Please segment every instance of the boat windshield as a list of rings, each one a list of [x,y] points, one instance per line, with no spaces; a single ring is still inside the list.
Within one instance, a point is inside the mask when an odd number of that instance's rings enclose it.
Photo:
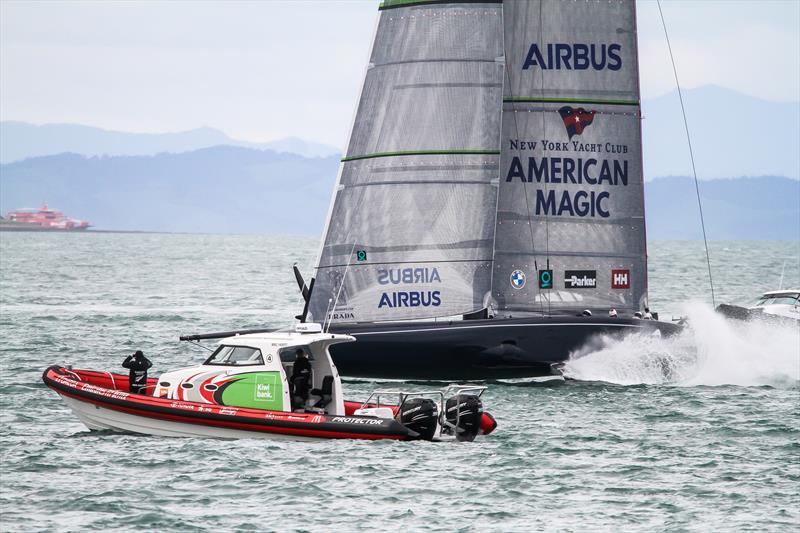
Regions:
[[[798,295],[789,293],[791,294],[784,294],[765,296],[759,299],[755,306],[776,305],[794,305],[798,303]]]
[[[242,346],[228,346],[222,345],[205,361],[204,365],[246,366],[251,365],[264,365],[262,354],[259,349]]]

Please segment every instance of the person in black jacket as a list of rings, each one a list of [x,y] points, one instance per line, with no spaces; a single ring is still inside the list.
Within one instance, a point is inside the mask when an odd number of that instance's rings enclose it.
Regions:
[[[293,367],[292,375],[290,381],[293,391],[292,390],[293,403],[297,408],[301,408],[307,399],[309,395],[311,372],[311,365],[307,355],[302,348],[298,348],[295,353],[296,357]]]
[[[152,365],[151,361],[146,358],[142,351],[138,350],[133,354],[128,356],[121,365],[129,370],[129,392],[137,394],[145,394],[147,382],[147,371]]]

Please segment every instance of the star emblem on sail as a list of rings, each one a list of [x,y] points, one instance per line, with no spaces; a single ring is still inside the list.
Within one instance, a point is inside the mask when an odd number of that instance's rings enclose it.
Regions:
[[[570,139],[575,135],[581,135],[586,127],[592,124],[596,111],[592,110],[588,111],[583,108],[573,108],[569,106],[563,106],[558,111],[564,123],[565,127]]]

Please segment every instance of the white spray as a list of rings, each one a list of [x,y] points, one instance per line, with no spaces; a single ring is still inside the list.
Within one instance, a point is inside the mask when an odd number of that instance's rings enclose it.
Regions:
[[[800,325],[778,326],[761,322],[743,322],[726,319],[705,305],[696,303],[685,307],[691,327],[681,334],[666,338],[650,334],[637,334],[620,339],[605,337],[595,339],[571,355],[564,368],[565,377],[586,381],[602,381],[626,385],[669,383],[684,386],[711,385],[731,385],[754,386],[760,385],[793,386],[800,382]]]

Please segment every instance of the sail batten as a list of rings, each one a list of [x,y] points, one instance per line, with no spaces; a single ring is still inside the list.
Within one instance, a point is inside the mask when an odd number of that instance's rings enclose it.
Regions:
[[[342,162],[388,157],[410,156],[429,155],[499,155],[501,151],[497,150],[463,149],[458,150],[422,150],[412,151],[390,152],[358,155],[348,156],[341,159]]]

